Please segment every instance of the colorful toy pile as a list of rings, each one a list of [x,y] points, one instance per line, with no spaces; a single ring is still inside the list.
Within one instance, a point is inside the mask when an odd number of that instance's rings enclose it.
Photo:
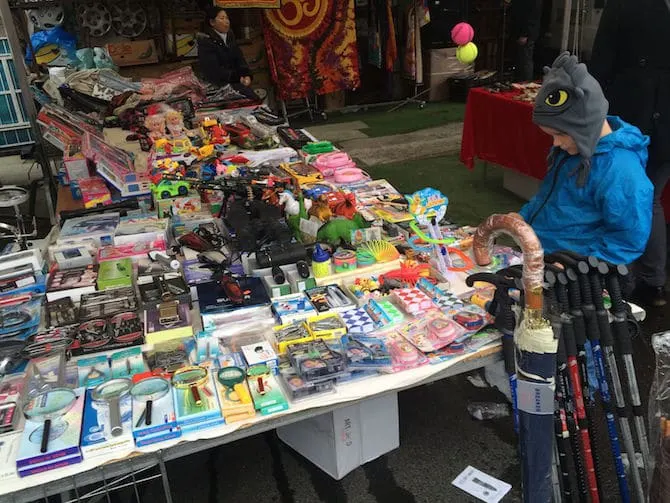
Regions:
[[[492,266],[478,269],[470,257],[473,230],[444,222],[448,198],[430,188],[405,197],[384,180],[371,180],[344,151],[283,125],[264,108],[198,112],[185,100],[151,105],[129,125],[148,152],[146,159],[126,152],[80,117],[52,105],[42,108],[42,124],[59,132],[71,160],[62,179],[82,197],[85,210],[61,213],[60,229],[42,256],[37,250],[0,257],[4,286],[0,293],[1,355],[0,407],[5,411],[2,433],[19,437],[15,471],[23,477],[93,458],[116,459],[143,447],[177,438],[198,439],[198,431],[289,410],[293,402],[324,393],[333,394],[345,383],[441,362],[499,340],[486,308],[493,296],[490,285],[465,286],[466,275],[519,264],[521,254],[501,247]]]

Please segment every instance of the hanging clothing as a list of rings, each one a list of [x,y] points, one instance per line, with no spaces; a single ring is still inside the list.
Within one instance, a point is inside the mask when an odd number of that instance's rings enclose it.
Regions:
[[[310,92],[324,94],[346,89],[357,89],[360,85],[360,81],[354,7],[354,0],[323,0],[313,5],[297,2],[285,2],[280,9],[272,10],[268,9],[264,10],[263,21],[264,39],[272,76],[276,84],[281,100],[305,98]]]
[[[371,0],[369,3],[369,19],[368,42],[368,59],[370,64],[380,69],[382,68],[382,43],[380,22],[375,0]]]
[[[396,39],[396,32],[392,9],[391,0],[386,0],[386,14],[388,29],[388,36],[385,57],[385,67],[388,72],[392,72],[394,68],[396,61],[398,58],[398,51]]]

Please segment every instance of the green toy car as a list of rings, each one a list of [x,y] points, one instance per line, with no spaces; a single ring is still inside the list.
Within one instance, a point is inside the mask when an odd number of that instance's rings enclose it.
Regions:
[[[161,199],[166,199],[175,197],[188,195],[190,184],[184,181],[163,179],[157,184],[151,184],[151,190],[155,197]]]

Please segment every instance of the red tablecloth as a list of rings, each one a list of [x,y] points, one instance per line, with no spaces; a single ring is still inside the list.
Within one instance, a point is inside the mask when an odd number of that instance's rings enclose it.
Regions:
[[[547,170],[546,160],[551,144],[551,137],[545,134],[532,123],[532,104],[513,99],[519,92],[492,93],[482,88],[475,88],[470,91],[467,102],[462,138],[461,161],[472,170],[476,159],[499,165],[542,180]]]
[[[547,170],[546,159],[552,142],[551,137],[545,134],[532,123],[532,103],[512,99],[519,92],[492,93],[482,88],[475,88],[470,91],[467,101],[462,137],[460,160],[472,170],[476,159],[499,165],[538,179],[543,179]],[[670,184],[667,185],[663,197],[663,203],[665,210],[666,220],[670,221]]]

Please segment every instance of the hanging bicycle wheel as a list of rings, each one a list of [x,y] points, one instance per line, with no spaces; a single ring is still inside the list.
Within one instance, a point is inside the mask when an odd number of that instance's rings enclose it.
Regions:
[[[146,12],[140,5],[133,5],[128,0],[111,6],[112,20],[112,26],[117,35],[129,38],[139,37],[146,29],[148,24],[148,20]]]
[[[0,189],[0,208],[4,208],[15,207],[29,200],[29,193],[27,189],[17,186],[2,186]]]

